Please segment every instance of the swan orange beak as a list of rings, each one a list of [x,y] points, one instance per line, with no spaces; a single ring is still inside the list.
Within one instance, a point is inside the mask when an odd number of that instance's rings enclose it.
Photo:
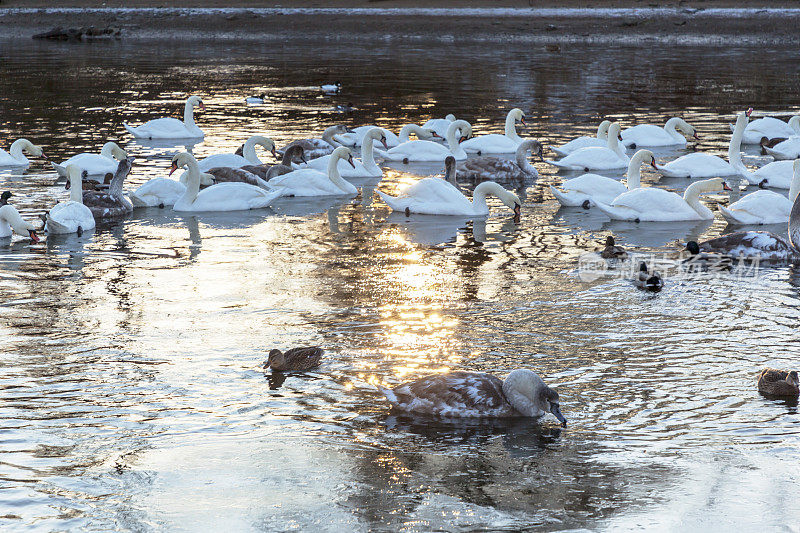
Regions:
[[[29,230],[29,235],[32,242],[36,243],[40,242],[40,238],[38,236],[35,230]]]
[[[650,163],[653,168],[657,170],[658,170],[658,168],[654,157],[651,157],[651,161]]]
[[[178,167],[176,162],[172,162],[171,167],[170,165],[170,170],[169,174],[170,176],[176,171]]]
[[[202,102],[198,102],[200,103],[198,104],[200,109],[204,111],[205,110],[205,106]]]
[[[381,141],[381,142],[385,149],[389,149],[387,141],[385,136],[382,136]],[[436,135],[434,132],[434,136]]]
[[[701,140],[700,139],[696,131],[693,134],[693,138],[697,140]]]
[[[348,161],[353,168],[355,168],[355,166],[352,155],[349,155],[348,160]]]
[[[723,190],[727,191],[731,191],[733,190],[729,185],[727,182],[723,181]]]
[[[751,107],[747,109],[745,113],[747,117],[750,117],[753,111],[753,108]]]
[[[526,125],[525,118],[523,117],[521,117],[520,120],[519,120],[522,125]]]
[[[431,132],[432,136],[432,137],[437,138],[442,138],[435,132]]]

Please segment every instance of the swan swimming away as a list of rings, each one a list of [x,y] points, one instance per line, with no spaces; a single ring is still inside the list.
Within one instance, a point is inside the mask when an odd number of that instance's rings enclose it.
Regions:
[[[657,168],[653,153],[648,150],[640,150],[632,156],[628,165],[627,178],[627,185],[623,185],[620,181],[596,174],[586,174],[566,181],[558,188],[550,185],[550,190],[562,206],[569,207],[576,207],[580,206],[587,209],[595,205],[597,201],[608,204],[624,192],[640,187],[640,168],[643,163],[649,163],[653,168]]]
[[[550,164],[564,169],[589,171],[594,170],[610,170],[627,167],[630,160],[620,145],[620,125],[613,122],[609,129],[606,147],[589,146],[575,151],[558,161],[545,160]]]
[[[358,194],[358,189],[350,183],[344,180],[341,176],[338,169],[339,161],[344,160],[355,168],[351,150],[347,147],[337,147],[328,161],[327,174],[311,168],[298,169],[283,175],[270,179],[267,184],[272,190],[281,190],[283,196],[307,197],[312,196],[331,196],[354,195]]]
[[[726,207],[720,204],[719,210],[729,224],[750,225],[787,223],[789,219],[794,200],[800,190],[800,159],[793,161],[793,177],[788,197],[771,191],[759,190],[749,194]]]
[[[529,417],[539,419],[550,413],[566,428],[567,422],[561,412],[558,393],[547,385],[535,372],[525,369],[515,369],[503,380],[486,373],[460,371],[431,375],[390,389],[378,387],[395,409],[413,414],[458,418],[492,418]]]
[[[128,157],[127,152],[113,142],[106,142],[101,149],[100,154],[86,153],[81,153],[71,157],[60,164],[53,163],[51,164],[61,178],[67,176],[66,167],[71,164],[76,165],[80,170],[84,170],[90,175],[98,176],[100,175],[104,176],[108,173],[114,173],[118,167],[118,162]]]
[[[535,167],[528,160],[528,152],[542,160],[543,146],[537,140],[529,139],[524,141],[517,147],[514,160],[493,156],[482,156],[459,162],[457,167],[459,176],[465,180],[475,184],[485,181],[493,181],[503,183],[523,184],[528,180],[538,178],[539,174]]]
[[[365,142],[362,146],[362,153],[360,159],[353,159],[351,167],[346,159],[339,159],[338,169],[341,176],[347,178],[378,177],[382,177],[383,172],[379,166],[375,162],[373,150],[373,141],[377,141],[387,148],[386,143],[386,138],[381,128],[374,127],[363,138]],[[296,168],[311,168],[320,171],[327,171],[328,164],[333,155],[329,155],[314,159]]]
[[[467,159],[467,155],[459,143],[456,132],[460,131],[461,139],[468,138],[472,131],[470,124],[462,120],[458,120],[451,123],[446,134],[447,147],[432,141],[424,140],[416,140],[405,142],[387,151],[378,151],[379,156],[388,161],[416,162],[421,161],[443,161],[449,156],[453,156],[458,160]],[[415,125],[408,125],[415,129],[420,127]]]
[[[193,112],[194,107],[198,107],[202,110],[206,109],[199,96],[191,96],[186,100],[183,121],[170,117],[154,119],[136,127],[132,127],[127,124],[123,124],[126,130],[136,138],[149,139],[177,139],[200,138],[204,137],[204,133],[195,123]]]
[[[49,234],[67,234],[76,233],[80,235],[85,231],[89,231],[95,228],[96,222],[91,210],[83,204],[82,175],[82,170],[77,164],[68,164],[66,168],[68,179],[70,195],[70,200],[66,202],[59,202],[44,215],[45,231]]]
[[[702,178],[741,175],[746,177],[747,170],[742,162],[740,152],[742,136],[749,119],[752,108],[738,114],[736,124],[729,145],[728,155],[729,163],[717,156],[699,152],[688,154],[658,167],[659,172],[663,175],[669,177]]]
[[[22,218],[16,208],[9,204],[0,207],[0,238],[6,238],[11,237],[13,233],[29,238],[32,242],[36,243],[40,240],[33,225]]]
[[[699,199],[700,194],[727,190],[731,190],[728,184],[721,177],[696,182],[687,187],[682,198],[676,193],[653,187],[633,189],[620,195],[609,204],[596,201],[597,208],[612,219],[640,222],[647,221],[669,222],[674,221],[705,220],[713,219],[714,215],[712,211],[702,204]]]
[[[686,147],[687,141],[682,133],[695,139],[699,139],[695,128],[679,117],[671,117],[663,127],[647,124],[640,124],[624,130],[621,133],[623,144],[626,148],[673,146]]]
[[[595,137],[587,136],[578,137],[558,147],[551,147],[551,150],[561,157],[566,156],[579,149],[592,146],[603,147],[607,147],[608,131],[612,122],[608,120],[603,120],[598,127],[597,132]]]
[[[524,140],[516,133],[516,124],[520,123],[525,126],[525,116],[522,110],[518,108],[513,108],[507,115],[505,125],[505,131],[504,135],[496,134],[491,134],[475,137],[464,141],[461,145],[464,150],[468,153],[477,153],[478,155],[498,153],[515,153],[518,146]]]
[[[8,152],[0,148],[0,167],[15,166],[28,166],[30,163],[24,152],[26,152],[34,157],[45,157],[42,148],[32,143],[26,139],[22,138],[13,142]]]
[[[432,215],[471,216],[484,216],[489,214],[489,210],[486,200],[486,195],[491,194],[499,198],[502,203],[514,211],[515,216],[519,217],[521,210],[521,202],[518,196],[514,193],[505,189],[497,183],[489,181],[481,183],[474,189],[472,202],[453,184],[456,179],[454,175],[455,163],[455,158],[449,157],[446,161],[447,175],[452,177],[453,182],[435,177],[430,177],[419,180],[398,196],[391,196],[380,191],[376,191],[382,200],[393,210],[398,212]]]
[[[184,167],[188,169],[185,191],[175,203],[173,209],[178,211],[202,212],[247,210],[267,207],[276,199],[283,195],[282,190],[269,192],[257,187],[244,183],[234,182],[217,184],[200,191],[200,172],[195,158],[187,152],[177,154],[173,157],[170,169],[170,175],[179,168]]]

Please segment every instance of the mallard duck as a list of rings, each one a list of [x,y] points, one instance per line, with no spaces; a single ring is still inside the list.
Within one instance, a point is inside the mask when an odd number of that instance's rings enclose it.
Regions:
[[[391,389],[378,387],[395,409],[416,414],[460,418],[492,418],[529,417],[540,418],[551,412],[565,427],[568,423],[561,413],[558,393],[547,385],[535,372],[527,369],[518,369],[513,371],[503,380],[493,375],[485,373],[460,371],[427,376]]]
[[[689,253],[689,256],[683,259],[682,263],[685,269],[690,270],[729,271],[733,268],[733,259],[730,255],[701,252],[699,245],[695,240],[687,242],[685,251]]]
[[[797,371],[786,371],[768,368],[761,371],[758,380],[758,388],[759,392],[773,396],[796,397],[800,394],[800,382]]]
[[[635,286],[640,289],[651,292],[659,292],[663,287],[663,280],[657,272],[650,273],[645,262],[641,262],[638,273],[634,281]]]
[[[285,371],[305,371],[319,366],[324,350],[318,347],[300,347],[290,349],[284,353],[277,349],[274,349],[269,352],[268,359],[263,366],[266,368],[270,368],[274,371],[282,372]]]
[[[605,243],[605,247],[600,253],[601,257],[605,259],[625,259],[628,255],[626,251],[620,246],[615,245],[615,241],[613,236],[609,235],[606,239]]]

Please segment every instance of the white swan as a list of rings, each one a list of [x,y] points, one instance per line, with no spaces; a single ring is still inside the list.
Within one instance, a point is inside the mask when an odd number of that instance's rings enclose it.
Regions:
[[[760,144],[761,140],[765,137],[770,140],[777,138],[791,138],[789,137],[800,135],[800,115],[790,117],[788,124],[782,120],[772,117],[765,117],[754,120],[746,127],[743,137],[743,143],[748,144]]]
[[[525,369],[515,369],[503,381],[492,374],[458,371],[428,376],[398,386],[393,389],[378,387],[396,410],[422,415],[461,418],[497,418],[524,417],[541,418],[551,412],[564,427],[568,424],[560,409],[559,396],[557,392],[546,385],[535,372]]]
[[[607,147],[600,147],[592,146],[579,149],[558,161],[545,160],[550,164],[565,169],[590,171],[591,170],[609,170],[628,167],[630,160],[619,143],[621,126],[617,123],[613,123],[609,128],[607,143]]]
[[[505,135],[493,134],[484,135],[466,140],[460,146],[468,153],[486,154],[499,153],[515,153],[516,149],[523,140],[516,132],[516,124],[518,122],[524,125],[525,116],[522,110],[518,108],[513,108],[507,115],[505,123]]]
[[[9,204],[0,207],[0,238],[6,238],[11,237],[13,233],[30,238],[34,243],[40,240],[33,225],[22,218],[16,208]]]
[[[507,159],[495,156],[482,156],[468,159],[459,163],[457,169],[460,177],[472,183],[478,183],[484,181],[493,181],[505,183],[513,182],[520,185],[527,180],[538,178],[538,171],[528,160],[528,151],[541,159],[543,150],[542,144],[532,138],[522,142],[517,148],[514,160]]]
[[[551,191],[561,205],[569,207],[581,206],[587,208],[593,206],[597,201],[608,204],[624,192],[640,187],[640,168],[643,163],[649,163],[653,168],[657,168],[652,151],[642,149],[638,151],[632,156],[628,166],[627,175],[627,186],[615,179],[595,174],[587,174],[565,181],[561,186],[562,191],[553,186],[549,186]]]
[[[324,84],[319,87],[322,92],[328,94],[337,94],[341,91],[342,85],[339,81],[337,81],[331,84]]]
[[[339,147],[332,152],[327,167],[327,174],[311,168],[301,169],[270,179],[268,183],[269,187],[282,192],[282,196],[294,196],[298,197],[356,195],[358,192],[357,188],[342,178],[338,169],[340,159],[346,161],[354,167],[351,149],[347,147]]]
[[[283,195],[281,190],[269,192],[257,187],[245,183],[235,182],[229,182],[217,184],[200,191],[200,174],[197,162],[191,154],[184,152],[173,157],[170,171],[170,175],[180,167],[188,167],[186,190],[175,203],[173,209],[177,211],[207,212],[214,211],[231,211],[255,209],[266,207],[276,199]]]
[[[764,150],[776,160],[793,160],[800,157],[800,136],[796,135],[791,137],[790,137],[771,148],[765,146]]]
[[[155,207],[165,208],[173,206],[177,201],[186,191],[186,183],[188,183],[188,172],[184,172],[181,176],[179,181],[169,178],[154,178],[149,180],[132,192],[127,194],[134,208]],[[215,184],[215,176],[207,173],[200,173],[200,183],[201,187],[207,187]]]
[[[26,166],[30,164],[29,160],[24,154],[25,151],[35,157],[45,157],[42,148],[32,143],[26,139],[22,138],[13,142],[8,153],[4,149],[0,149],[0,167],[11,166]]]
[[[793,161],[793,177],[788,195],[788,198],[772,191],[759,190],[745,196],[728,206],[719,205],[720,212],[730,224],[754,225],[759,224],[775,224],[788,222],[794,201],[800,189],[800,159]]]
[[[416,140],[405,142],[387,151],[379,151],[378,153],[384,160],[409,162],[414,161],[444,161],[446,157],[452,155],[458,160],[467,159],[467,154],[460,145],[455,132],[460,129],[461,138],[468,138],[472,131],[470,124],[463,120],[456,120],[450,124],[446,135],[447,147],[432,141],[424,140]],[[410,125],[418,128],[420,126]]]
[[[612,122],[608,120],[603,120],[598,127],[597,132],[595,137],[587,136],[580,136],[558,147],[551,147],[551,150],[561,157],[566,156],[575,151],[582,148],[593,146],[603,147],[607,146],[608,132],[610,126]]]
[[[338,163],[338,170],[341,176],[347,178],[376,177],[381,177],[384,173],[378,166],[375,161],[373,151],[373,141],[379,142],[386,147],[386,137],[381,128],[374,127],[363,138],[366,142],[362,145],[361,158],[352,160],[352,167],[346,159],[339,158]],[[321,172],[327,172],[328,164],[333,155],[328,155],[310,161],[303,165],[300,165],[296,168],[309,168],[317,170]]]
[[[275,145],[271,139],[258,135],[250,137],[244,144],[243,149],[243,156],[231,153],[219,154],[214,154],[206,157],[197,163],[201,172],[205,172],[213,168],[222,167],[239,168],[248,165],[260,165],[264,163],[258,158],[254,146],[259,145],[272,152],[273,156],[276,156]]]
[[[78,165],[70,163],[65,167],[70,186],[70,200],[66,202],[60,202],[51,208],[45,215],[45,230],[50,234],[67,234],[76,233],[80,234],[95,228],[95,219],[90,209],[83,204],[82,177],[82,170]]]
[[[782,160],[771,162],[767,164],[746,176],[750,183],[764,187],[788,189],[792,187],[794,172],[794,164],[796,160]]]
[[[688,187],[682,197],[675,193],[653,187],[649,188],[639,188],[623,193],[608,204],[596,202],[597,208],[614,220],[639,221],[658,221],[663,222],[697,220],[709,220],[714,217],[713,212],[700,202],[699,198],[700,194],[725,190],[731,190],[727,183],[721,178],[713,178],[708,180],[695,182]]]
[[[446,138],[447,130],[451,122],[455,122],[456,118],[453,114],[448,114],[445,118],[431,119],[422,125],[423,129],[434,132],[435,134],[443,139]]]
[[[481,183],[474,189],[472,202],[463,195],[461,191],[449,181],[436,177],[427,177],[416,182],[398,196],[394,197],[377,190],[377,193],[392,210],[408,214],[413,213],[429,215],[476,216],[485,216],[489,214],[489,210],[486,200],[486,195],[491,194],[497,197],[508,207],[514,211],[515,216],[519,216],[521,211],[521,202],[518,196],[514,193],[505,189],[497,183],[489,181]]]
[[[342,145],[352,147],[362,147],[364,136],[370,131],[375,128],[379,128],[386,138],[386,148],[391,148],[409,140],[408,133],[403,141],[402,139],[403,131],[401,131],[400,137],[387,129],[372,125],[356,127],[353,132],[334,136],[334,140]],[[425,130],[425,136],[419,138],[429,138],[433,136]],[[373,140],[373,147],[381,146],[377,140]]]
[[[740,150],[742,136],[749,119],[749,110],[738,114],[736,125],[729,144],[728,156],[730,163],[719,157],[701,152],[691,153],[658,167],[658,171],[663,175],[669,177],[703,178],[725,176],[744,175],[747,171],[742,162]]]
[[[651,124],[641,124],[626,129],[621,132],[623,143],[627,148],[649,147],[672,146],[686,146],[687,142],[684,134],[694,138],[698,139],[696,129],[681,118],[677,117],[671,117],[662,128]]]
[[[106,142],[101,149],[100,154],[88,153],[81,153],[71,157],[60,164],[52,163],[52,165],[60,177],[67,176],[66,167],[71,164],[75,165],[80,169],[86,171],[88,175],[98,176],[116,172],[118,162],[128,157],[126,151],[113,142]]]
[[[127,124],[123,124],[126,130],[136,138],[151,139],[177,139],[200,138],[204,137],[204,133],[195,123],[193,113],[193,109],[196,105],[202,110],[206,109],[203,103],[199,96],[191,96],[186,100],[183,121],[170,117],[154,119],[136,127],[132,127]]]

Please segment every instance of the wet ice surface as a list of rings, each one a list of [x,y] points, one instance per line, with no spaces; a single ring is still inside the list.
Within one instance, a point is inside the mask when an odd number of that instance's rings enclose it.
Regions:
[[[0,523],[9,528],[127,530],[382,530],[386,531],[560,529],[741,530],[792,528],[800,516],[796,404],[764,399],[755,390],[756,373],[764,366],[794,367],[797,353],[798,275],[793,267],[770,267],[751,280],[709,276],[669,281],[661,295],[638,294],[625,279],[603,278],[585,284],[574,273],[577,257],[612,232],[624,246],[657,253],[675,250],[684,239],[727,232],[722,222],[667,225],[612,223],[593,211],[559,209],[546,187],[568,177],[537,163],[542,178],[528,185],[520,224],[495,200],[488,221],[392,215],[373,190],[392,192],[417,178],[398,165],[382,181],[356,180],[364,192],[355,199],[280,200],[272,209],[250,212],[188,215],[150,208],[84,237],[53,237],[38,247],[17,239],[0,245],[0,332],[3,340]],[[130,186],[164,174],[177,148],[130,141],[120,125],[180,113],[186,94],[200,93],[209,109],[196,117],[207,138],[192,148],[198,157],[234,149],[252,133],[263,133],[282,144],[340,122],[399,127],[452,113],[473,123],[476,133],[501,132],[505,109],[519,105],[529,114],[530,134],[551,145],[594,130],[601,118],[658,123],[677,113],[698,127],[704,151],[725,155],[732,112],[748,107],[786,112],[794,109],[794,50],[634,49],[570,48],[557,55],[521,47],[382,47],[355,50],[322,43],[291,48],[199,45],[165,49],[121,45],[85,47],[37,45],[5,52],[0,79],[3,148],[20,135],[42,145],[55,162],[117,138],[136,159]],[[533,368],[560,392],[568,429],[522,421],[451,424],[392,416],[370,382],[394,383],[438,370],[463,369],[504,374],[517,367]],[[0,180],[24,215],[31,218],[67,194],[39,160],[22,174],[3,171]],[[270,348],[319,343],[328,351],[321,369],[300,375],[266,376],[260,366]],[[687,182],[658,178],[645,169],[642,183],[682,192]],[[314,85],[340,79],[346,92],[333,99],[317,95]],[[351,101],[360,109],[352,114],[332,113],[331,105]],[[246,106],[244,96],[269,93],[266,105]],[[746,162],[754,166],[768,161],[748,148]],[[662,162],[684,152],[658,152]]]

